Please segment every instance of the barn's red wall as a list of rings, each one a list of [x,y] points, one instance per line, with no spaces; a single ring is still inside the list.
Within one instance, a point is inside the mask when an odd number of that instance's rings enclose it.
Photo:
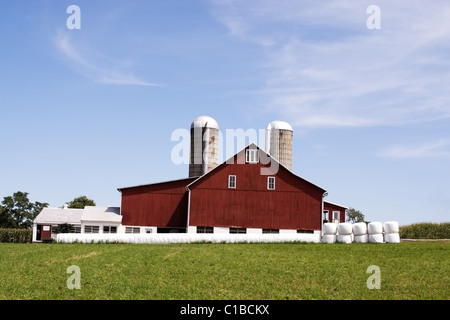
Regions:
[[[222,165],[215,169],[213,173],[208,175],[191,185],[191,199],[189,225],[194,226],[211,226],[283,229],[300,229],[319,230],[321,226],[322,212],[321,202],[324,190],[293,174],[288,170],[280,166],[278,172],[272,175],[276,178],[275,190],[267,190],[267,175],[261,175],[262,164],[239,164],[238,160],[242,163],[241,159],[235,158],[235,164]],[[228,175],[236,175],[236,189],[228,189]],[[242,156],[246,153],[241,152],[237,157]]]
[[[121,213],[123,217],[122,222],[123,225],[154,226],[163,227],[186,227],[187,221],[187,200],[186,185],[195,180],[194,178],[180,180],[142,186],[119,189],[122,194]]]

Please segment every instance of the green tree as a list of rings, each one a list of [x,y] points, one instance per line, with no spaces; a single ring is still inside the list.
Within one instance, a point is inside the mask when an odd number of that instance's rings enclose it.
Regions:
[[[68,203],[68,208],[84,209],[85,206],[95,206],[96,204],[94,200],[90,199],[85,196],[80,196]]]
[[[353,208],[349,208],[347,211],[347,222],[355,223],[358,222],[364,222],[365,220],[364,216],[361,211],[359,211]]]
[[[59,233],[70,233],[74,225],[66,223],[62,223],[57,226],[56,232]]]
[[[0,217],[0,227],[13,228],[30,228],[34,219],[42,210],[44,208],[48,206],[48,203],[44,203],[38,202],[32,203],[28,198],[28,193],[19,191],[10,196],[4,197],[1,208]]]
[[[5,209],[4,211],[2,206],[0,206],[0,228],[13,228],[14,226],[14,222],[10,214],[9,216],[8,213]]]

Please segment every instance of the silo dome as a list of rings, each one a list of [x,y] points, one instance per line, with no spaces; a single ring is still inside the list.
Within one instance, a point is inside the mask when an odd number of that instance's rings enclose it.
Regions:
[[[288,123],[284,121],[278,120],[274,121],[272,121],[267,127],[268,130],[277,129],[279,129],[293,131],[293,130],[292,126]]]
[[[219,129],[219,126],[215,119],[209,116],[203,115],[198,117],[192,122],[191,127],[191,129],[200,127],[201,128],[205,127],[210,128]]]
[[[276,159],[284,166],[290,170],[292,170],[292,157],[293,135],[293,131],[292,127],[289,123],[279,120],[270,122],[266,129],[266,152]]]
[[[209,116],[204,115],[196,118],[192,123],[190,132],[191,136],[190,149],[190,154],[189,177],[194,177],[203,175],[214,168],[218,165],[219,137],[219,126],[215,119]]]

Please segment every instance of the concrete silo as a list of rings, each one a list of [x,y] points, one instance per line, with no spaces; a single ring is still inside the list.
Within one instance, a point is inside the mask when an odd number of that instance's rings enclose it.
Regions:
[[[189,177],[193,177],[200,176],[215,168],[218,164],[219,138],[219,126],[214,118],[207,116],[199,116],[191,123],[190,135],[191,139],[190,144],[190,154]]]
[[[292,171],[292,157],[293,135],[293,130],[290,124],[283,121],[278,120],[272,122],[267,126],[266,131],[266,152],[279,161],[282,165]]]

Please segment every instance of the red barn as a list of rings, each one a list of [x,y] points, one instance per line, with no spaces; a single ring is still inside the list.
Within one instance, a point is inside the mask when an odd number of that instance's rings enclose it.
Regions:
[[[253,143],[225,162],[201,176],[183,179],[117,189],[122,193],[121,213],[123,217],[122,222],[128,232],[180,232],[215,233],[219,232],[240,233],[278,233],[282,232],[319,233],[324,219],[323,213],[325,209],[332,214],[339,210],[339,220],[344,221],[346,208],[322,201],[326,190],[296,175]],[[271,174],[262,174],[263,170],[269,171],[269,168],[275,168]]]

